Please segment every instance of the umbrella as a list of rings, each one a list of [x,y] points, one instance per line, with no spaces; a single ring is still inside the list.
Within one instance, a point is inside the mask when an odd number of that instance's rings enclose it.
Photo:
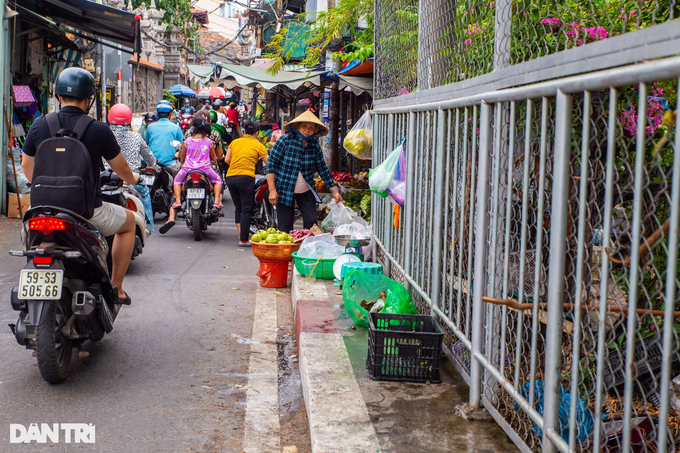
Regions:
[[[211,87],[209,93],[209,97],[212,99],[222,99],[226,97],[226,92],[220,87]]]
[[[169,88],[169,91],[175,96],[194,97],[197,95],[196,94],[193,90],[188,87],[184,85],[178,84],[176,84]]]
[[[197,97],[202,98],[209,98],[210,88],[206,86],[206,87],[201,88],[197,93]]]

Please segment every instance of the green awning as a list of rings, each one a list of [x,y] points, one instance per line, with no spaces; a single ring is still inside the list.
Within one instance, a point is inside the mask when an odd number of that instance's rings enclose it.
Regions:
[[[213,72],[213,66],[209,65],[197,65],[187,64],[189,71],[199,78],[205,78],[211,76]]]
[[[321,86],[321,76],[326,71],[314,71],[306,73],[302,72],[291,72],[281,71],[277,74],[272,76],[267,73],[267,69],[245,66],[234,65],[221,63],[216,63],[216,65],[222,68],[220,77],[225,78],[225,73],[234,77],[240,86],[252,86],[259,84],[268,91],[277,86],[283,85],[292,90],[296,90],[301,86],[307,84],[317,86]]]

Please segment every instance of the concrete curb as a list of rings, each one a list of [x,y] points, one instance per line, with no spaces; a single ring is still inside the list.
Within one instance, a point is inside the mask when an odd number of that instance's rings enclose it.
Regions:
[[[374,453],[380,449],[378,439],[353,371],[349,356],[332,311],[324,282],[308,282],[297,272],[293,269],[292,297],[299,351],[299,368],[310,429],[312,449],[313,453]]]

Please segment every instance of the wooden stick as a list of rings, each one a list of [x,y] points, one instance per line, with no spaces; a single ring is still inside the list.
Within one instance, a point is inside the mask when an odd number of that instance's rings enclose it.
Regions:
[[[639,256],[641,257],[648,253],[651,248],[662,238],[664,234],[668,232],[670,227],[670,218],[665,223],[643,242],[639,249]],[[610,247],[605,247],[605,253],[609,259],[611,261],[618,264],[624,264],[628,265],[631,264],[631,259],[630,257],[620,260],[613,258],[611,254],[613,253]]]
[[[485,302],[497,305],[503,305],[518,310],[523,310],[532,309],[535,305],[532,303],[520,303],[510,299],[501,299],[484,296],[481,298]],[[665,312],[662,310],[650,310],[641,308],[635,310],[637,314],[643,315],[646,314],[650,314],[654,316],[663,316]],[[628,313],[629,311],[627,307],[622,307],[614,305],[609,305],[607,308],[608,311],[617,312]],[[586,305],[582,304],[581,306],[583,310],[599,310],[599,305]],[[563,303],[563,309],[573,309],[576,304],[567,303]],[[539,307],[544,308],[548,308],[548,303],[538,303]],[[674,311],[674,318],[680,318],[680,311]]]

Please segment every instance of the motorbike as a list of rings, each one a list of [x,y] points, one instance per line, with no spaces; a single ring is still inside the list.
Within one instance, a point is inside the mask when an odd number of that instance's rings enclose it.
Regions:
[[[145,183],[149,188],[151,200],[154,214],[168,214],[173,196],[172,183],[173,185],[173,175],[169,168],[158,161],[156,165],[149,165],[143,162],[140,168],[140,174]]]
[[[271,204],[269,200],[269,190],[266,177],[260,174],[256,174],[255,191],[255,199],[253,209],[253,213],[251,217],[250,231],[253,235],[259,230],[265,230],[269,228],[278,228],[277,220],[276,207]]]
[[[110,279],[111,266],[110,249],[113,237],[106,237],[88,220],[69,210],[52,206],[36,206],[28,209],[23,218],[22,241],[24,250],[11,250],[9,255],[26,258],[26,265],[20,273],[19,284],[12,289],[10,299],[11,307],[20,314],[17,323],[8,325],[18,344],[35,351],[39,370],[44,380],[53,384],[68,378],[73,347],[80,349],[85,341],[97,342],[111,331],[122,306],[118,298],[118,289],[112,286]],[[135,250],[140,255],[147,233],[144,227],[144,217],[138,222],[138,214],[145,215],[140,199],[135,199],[133,190],[123,189],[119,177],[110,174],[102,176],[104,200],[115,202],[135,212],[137,229]]]
[[[136,230],[135,233],[135,241],[131,260],[142,254],[145,243],[150,233],[146,228],[146,215],[143,204],[141,200],[141,196],[133,186],[124,185],[122,180],[114,173],[110,169],[101,173],[102,195],[102,200],[111,203],[119,205],[133,212],[135,219]],[[112,237],[108,239],[111,246]]]
[[[238,138],[240,138],[239,129],[238,125],[233,122],[228,122],[225,128],[228,135],[229,135],[229,139],[227,145],[232,141]]]
[[[186,113],[180,115],[180,126],[184,135],[190,128],[190,123],[193,117],[193,115]]]
[[[188,173],[183,186],[182,200],[182,209],[185,215],[185,220],[188,228],[193,232],[194,241],[201,241],[203,232],[207,230],[208,226],[219,220],[219,209],[213,207],[213,198],[211,194],[212,184],[207,174],[199,170],[193,170]]]

